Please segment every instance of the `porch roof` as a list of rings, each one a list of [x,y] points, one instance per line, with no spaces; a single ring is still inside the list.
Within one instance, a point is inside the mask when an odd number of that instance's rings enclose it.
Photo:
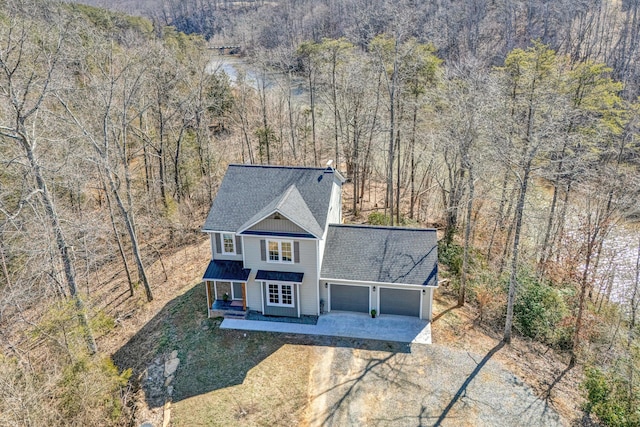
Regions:
[[[275,271],[259,270],[256,275],[256,280],[287,282],[301,283],[303,279],[304,273]]]
[[[242,261],[219,260],[212,260],[209,264],[203,276],[203,280],[221,280],[245,282],[248,280],[251,270],[243,268],[243,264]]]

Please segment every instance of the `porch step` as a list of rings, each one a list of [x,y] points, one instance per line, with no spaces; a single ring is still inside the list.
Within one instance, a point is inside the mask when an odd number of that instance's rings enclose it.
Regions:
[[[224,317],[224,318],[235,319],[245,319],[246,317],[246,312],[242,311],[237,311],[239,312],[225,312]]]

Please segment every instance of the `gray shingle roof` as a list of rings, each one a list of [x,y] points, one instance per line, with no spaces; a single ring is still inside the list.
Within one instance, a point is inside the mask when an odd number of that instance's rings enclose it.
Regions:
[[[263,214],[267,215],[277,210],[290,220],[311,233],[321,236],[326,224],[331,195],[332,184],[336,182],[340,184],[345,181],[336,171],[320,168],[315,168],[251,165],[229,165],[204,225],[203,231],[224,231],[235,232],[255,221]]]
[[[321,237],[325,232],[320,226],[302,197],[295,184],[292,184],[282,195],[268,204],[242,225],[239,229],[243,231],[248,228],[277,211],[292,222],[308,231],[317,237]]]
[[[435,229],[409,229],[409,228],[330,224],[329,226],[321,273],[321,279],[356,280],[360,281],[437,286],[437,238]]]

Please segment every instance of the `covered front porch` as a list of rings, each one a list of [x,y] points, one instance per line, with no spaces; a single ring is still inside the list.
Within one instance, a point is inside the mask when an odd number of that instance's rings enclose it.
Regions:
[[[247,304],[246,285],[251,270],[243,268],[242,261],[212,260],[209,264],[203,278],[206,288],[208,315],[209,318],[216,317],[225,317],[244,318],[247,310]]]

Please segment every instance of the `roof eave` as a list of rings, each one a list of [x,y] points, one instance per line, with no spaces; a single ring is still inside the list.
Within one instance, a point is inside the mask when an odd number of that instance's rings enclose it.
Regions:
[[[274,210],[255,221],[251,223],[245,223],[241,228],[236,231],[236,234],[240,234],[247,231],[247,230],[276,213],[281,215],[288,220],[317,239],[321,239],[318,234],[313,232],[307,228],[301,225],[294,220],[293,220],[276,208]]]
[[[424,284],[406,283],[392,282],[382,282],[371,280],[366,281],[364,280],[358,280],[346,278],[330,278],[321,276],[319,280],[330,281],[339,281],[359,283],[366,283],[382,285],[393,285],[408,286],[412,286],[418,288],[427,288],[425,287],[434,288],[438,288],[439,286],[438,284],[434,285]]]

